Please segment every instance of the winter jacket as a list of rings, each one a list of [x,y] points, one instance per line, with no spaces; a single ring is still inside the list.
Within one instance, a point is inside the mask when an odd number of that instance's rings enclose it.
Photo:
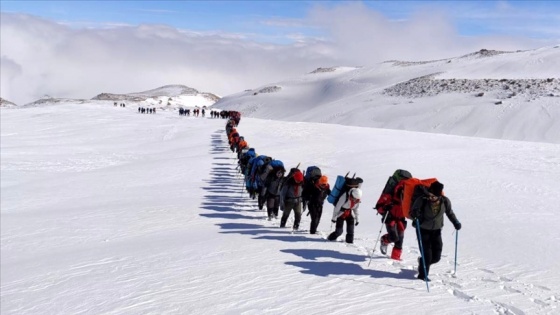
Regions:
[[[432,204],[426,197],[418,198],[413,203],[411,210],[412,217],[418,218],[421,228],[427,230],[437,230],[442,228],[444,224],[443,215],[445,213],[450,221],[455,225],[459,222],[454,213],[449,198],[442,196],[438,207],[432,208]]]
[[[323,205],[324,201],[328,196],[331,192],[330,187],[328,187],[325,189],[321,189],[316,186],[312,184],[313,185],[310,185],[306,186],[302,194],[302,198],[310,204],[321,205]]]
[[[276,174],[271,174],[267,179],[265,186],[269,196],[276,196],[280,195],[281,191],[280,192],[282,181],[283,181],[283,177],[278,178],[274,175]]]
[[[292,203],[301,202],[301,197],[303,189],[302,184],[296,184],[293,178],[286,179],[282,186],[281,191],[281,208],[286,203]]]
[[[349,198],[349,192],[345,192],[339,199],[333,210],[332,222],[336,220],[345,213],[345,210],[350,210],[350,215],[352,215],[355,221],[358,222],[359,214],[358,210],[360,203],[360,201],[355,202]]]

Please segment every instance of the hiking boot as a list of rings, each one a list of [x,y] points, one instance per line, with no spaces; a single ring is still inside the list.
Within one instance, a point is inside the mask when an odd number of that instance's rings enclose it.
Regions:
[[[395,247],[394,246],[392,251],[391,258],[391,259],[399,261],[401,260],[400,256],[401,258],[402,249],[399,249]]]
[[[430,282],[431,280],[427,277],[426,277],[423,275],[419,274],[417,277],[417,279],[421,279],[419,280]]]
[[[388,235],[385,235],[381,237],[380,248],[381,253],[384,255],[388,254],[387,253],[387,250],[389,243],[386,236]]]

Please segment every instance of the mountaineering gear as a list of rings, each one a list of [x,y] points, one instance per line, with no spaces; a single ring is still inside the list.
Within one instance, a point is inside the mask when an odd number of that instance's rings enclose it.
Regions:
[[[402,249],[399,249],[394,247],[391,254],[391,259],[396,260],[401,260],[400,257],[401,257]]]
[[[441,258],[441,254],[443,245],[442,241],[441,232],[443,225],[443,215],[444,213],[456,228],[461,226],[452,209],[450,199],[443,195],[436,197],[433,192],[438,193],[439,189],[444,187],[442,184],[435,184],[431,187],[436,187],[430,192],[425,186],[421,186],[416,190],[423,195],[415,199],[411,209],[411,212],[416,219],[416,225],[419,245],[423,251],[423,258],[424,270],[419,269],[419,278],[423,278],[427,279],[431,265],[437,263]]]
[[[387,249],[390,242],[386,234],[381,237],[380,250],[383,255],[386,255],[387,253]]]
[[[398,168],[388,179],[386,184],[376,204],[375,209],[377,209],[378,214],[382,214],[382,221],[385,225],[387,232],[381,239],[382,241],[381,246],[383,250],[382,253],[386,254],[388,245],[394,242],[394,246],[397,250],[402,248],[406,226],[406,220],[402,210],[402,200],[403,190],[402,181],[412,178],[410,172]]]
[[[298,228],[300,223],[302,211],[302,202],[303,180],[304,178],[302,172],[296,168],[292,168],[287,177],[283,179],[283,182],[280,195],[281,196],[280,201],[281,209],[283,209],[283,213],[280,226],[284,227],[288,218],[293,209],[295,218],[294,223],[294,228]]]
[[[351,195],[352,192],[349,190],[344,193],[340,197],[333,210],[333,215],[331,221],[336,222],[336,227],[335,231],[330,234],[328,238],[330,240],[335,240],[338,236],[342,235],[343,231],[344,221],[347,225],[346,238],[346,243],[353,243],[355,222],[358,222],[359,218],[359,210],[360,200],[354,199]],[[354,189],[359,189],[357,188],[351,188]]]
[[[336,222],[335,231],[334,231],[329,235],[327,239],[330,241],[332,241],[336,240],[339,236],[343,234],[344,221],[345,222],[347,223],[347,228],[346,235],[345,239],[346,243],[352,244],[354,239],[354,217],[350,216],[344,219],[340,217],[334,222]]]
[[[328,177],[324,175],[320,177],[316,184],[316,185],[320,187],[324,187],[328,185]]]
[[[315,166],[309,166],[306,170],[305,175],[305,179],[307,182],[311,182],[313,183],[319,180],[319,179],[322,175],[321,169],[319,167]]]
[[[350,195],[354,198],[358,200],[360,200],[362,196],[362,190],[358,188],[352,188],[350,191]]]
[[[385,225],[385,221],[387,217],[388,216],[384,216],[382,222],[382,224],[375,243],[373,247],[372,254],[370,255],[370,259],[368,263],[368,268],[373,258],[373,255],[375,252],[377,244],[380,240],[381,233],[383,228],[384,223]]]
[[[411,209],[413,216],[419,219],[420,227],[424,230],[437,230],[442,228],[444,224],[443,214],[444,216],[444,213],[455,227],[460,227],[460,224],[454,212],[453,212],[450,200],[445,196],[441,196],[437,201],[433,202],[425,197],[420,197],[416,199]]]
[[[455,249],[455,253],[454,274],[452,275],[456,275],[457,267],[457,255],[458,239],[458,231],[456,231]]]
[[[432,183],[429,188],[428,191],[429,192],[436,196],[442,196],[442,193],[444,185],[439,182],[440,181],[436,181]]]
[[[425,195],[425,190],[434,182],[438,180],[435,178],[423,179],[423,180],[416,178],[407,179],[401,180],[395,189],[398,190],[402,190],[402,205],[400,209],[401,213],[396,213],[398,217],[406,217],[412,219],[411,209],[412,205],[417,199],[423,195]]]
[[[304,179],[304,177],[301,171],[298,170],[298,171],[293,174],[294,181],[297,183],[302,183]]]
[[[364,180],[359,177],[355,178],[353,177],[351,178],[347,176],[342,177],[344,176],[338,175],[335,184],[330,194],[327,199],[330,204],[336,205],[341,196],[352,188],[360,188]]]
[[[417,222],[416,223],[417,239],[418,241],[421,254],[421,258],[420,256],[419,260],[418,273],[419,271],[418,279],[424,280],[426,284],[427,288],[428,293],[429,291],[429,286],[428,282],[429,280],[427,276],[428,272],[426,267],[426,263],[424,250],[423,241],[420,228],[420,224]],[[418,219],[415,219],[415,221],[418,221]],[[420,265],[420,261],[423,263]],[[421,265],[424,267],[422,268],[421,269]]]
[[[312,216],[311,217],[310,228],[310,234],[315,234],[321,218],[322,214],[324,201],[330,193],[330,188],[328,183],[328,179],[326,176],[322,176],[315,182],[317,183],[313,184],[312,179],[305,179],[305,182],[302,194],[303,206],[307,205],[309,211],[308,215]],[[308,173],[306,173],[307,178]]]

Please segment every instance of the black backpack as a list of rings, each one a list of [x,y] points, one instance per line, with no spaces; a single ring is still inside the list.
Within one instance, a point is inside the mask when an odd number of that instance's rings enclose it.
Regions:
[[[393,195],[394,190],[398,183],[399,182],[404,179],[408,179],[412,177],[411,173],[405,170],[399,169],[398,168],[388,180],[384,188],[382,193],[384,194],[388,194]]]

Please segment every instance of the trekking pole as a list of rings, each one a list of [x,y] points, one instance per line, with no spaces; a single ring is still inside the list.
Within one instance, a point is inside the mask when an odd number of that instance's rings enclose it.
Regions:
[[[373,248],[372,254],[370,255],[370,259],[368,264],[368,268],[370,266],[373,256],[374,252],[375,254],[377,243],[379,242],[381,235],[383,227],[388,216],[388,213],[386,213],[382,221],[382,224],[376,241]],[[375,209],[374,207],[373,209]]]
[[[426,266],[424,256],[425,258],[424,254],[421,235],[420,229],[420,225],[418,219],[415,219],[416,225],[417,235],[420,249],[421,253],[422,261],[424,272],[424,280],[426,284],[427,288],[428,293],[429,291],[428,276],[426,270]]]
[[[458,230],[455,231],[456,235],[455,250],[455,258],[454,271],[453,275],[454,277],[456,276],[457,264],[457,256],[458,240]]]

